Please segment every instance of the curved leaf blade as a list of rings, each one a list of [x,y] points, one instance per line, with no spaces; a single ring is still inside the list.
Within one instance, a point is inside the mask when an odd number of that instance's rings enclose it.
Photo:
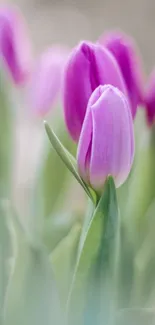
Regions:
[[[115,285],[117,269],[116,256],[118,257],[116,253],[116,239],[118,245],[118,233],[119,223],[117,203],[115,187],[113,180],[110,176],[105,185],[104,191],[92,218],[91,218],[86,232],[85,237],[79,258],[77,262],[72,285],[68,301],[67,312],[68,324],[80,325],[87,324],[100,324],[103,314],[103,301],[105,304],[104,312],[106,313],[107,303],[105,303],[105,299],[107,292],[104,292],[105,288],[104,288],[108,280],[108,289],[112,284],[114,291],[115,291]],[[108,299],[114,300],[115,293],[112,298],[111,293]],[[111,311],[113,308],[113,300],[111,303]]]

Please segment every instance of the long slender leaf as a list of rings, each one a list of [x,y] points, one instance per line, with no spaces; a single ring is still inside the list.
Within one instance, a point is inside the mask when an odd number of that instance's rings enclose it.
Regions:
[[[45,128],[50,141],[55,150],[66,166],[74,176],[83,188],[88,196],[90,197],[93,202],[94,200],[94,199],[90,190],[89,189],[82,180],[77,172],[73,163],[73,157],[71,160],[71,155],[68,155],[66,150],[55,134],[50,128],[46,121],[44,121]]]
[[[36,205],[38,206],[37,213],[41,213],[43,217],[49,217],[57,207],[57,206],[61,198],[61,203],[65,198],[64,194],[66,189],[66,185],[68,184],[69,175],[68,170],[64,165],[61,160],[57,158],[57,155],[54,148],[52,148],[46,136],[45,140],[44,151],[42,155],[42,162],[39,167],[35,188],[35,197],[36,198],[32,197],[33,202],[35,202],[35,206],[33,210],[35,214],[36,209]],[[72,150],[72,143],[69,138],[61,123],[60,124],[57,131],[60,137],[63,138],[64,144]]]
[[[112,179],[110,177],[105,185],[104,191],[92,218],[91,219],[85,235],[85,238],[77,264],[69,297],[67,309],[68,324],[80,325],[89,324],[100,324],[99,320],[102,312],[103,312],[103,304],[101,304],[105,298],[107,292],[103,291],[107,289],[102,286],[103,292],[99,290],[103,282],[105,285],[107,278],[114,292],[113,296],[110,297],[112,301],[110,305],[113,305],[113,299],[115,298],[116,290],[114,282],[115,282],[116,265],[115,261],[116,255],[116,239],[118,232],[118,214],[115,187]],[[104,307],[108,307],[106,303]]]

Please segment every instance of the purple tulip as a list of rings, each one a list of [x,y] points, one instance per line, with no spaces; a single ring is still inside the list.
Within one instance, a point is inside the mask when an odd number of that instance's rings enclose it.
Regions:
[[[36,62],[34,70],[32,73],[32,77],[29,88],[29,92],[30,106],[35,113],[42,116],[46,114],[54,104],[57,97],[61,88],[62,77],[63,73],[64,66],[68,55],[68,50],[63,47],[53,46],[42,54],[40,58]]]
[[[137,55],[136,46],[133,40],[120,32],[109,32],[100,39],[100,43],[111,51],[118,63],[124,78],[128,92],[128,95],[131,106],[133,119],[135,117],[138,105],[143,103],[143,94],[144,90],[143,83],[143,75],[141,65],[140,56]]]
[[[30,44],[25,23],[23,18],[18,9],[15,7],[7,6],[9,7],[2,7],[0,10],[0,57],[4,62],[9,72],[10,73],[15,84],[19,85],[24,83],[27,79],[29,75],[31,67],[31,57]]]
[[[78,145],[77,160],[79,173],[83,180],[91,187],[100,192],[103,188],[106,179],[109,174],[113,176],[117,187],[121,185],[127,178],[133,162],[134,152],[134,141],[133,122],[131,112],[128,101],[123,93],[116,88],[110,85],[105,85],[103,86],[99,86],[92,94],[88,103],[87,112],[84,120]]]
[[[150,126],[154,122],[155,116],[155,70],[154,70],[151,75],[149,79],[149,80],[146,92],[144,101],[145,105],[146,112],[147,116],[148,123]]]
[[[64,83],[64,108],[66,124],[69,132],[72,138],[77,142],[79,138],[81,130],[87,107],[88,101],[93,91],[100,85],[108,84],[112,84],[125,93],[126,93],[126,88],[121,72],[117,63],[115,59],[111,53],[106,49],[102,47],[98,44],[94,44],[87,42],[81,42],[72,52],[68,60],[67,65],[65,70]]]

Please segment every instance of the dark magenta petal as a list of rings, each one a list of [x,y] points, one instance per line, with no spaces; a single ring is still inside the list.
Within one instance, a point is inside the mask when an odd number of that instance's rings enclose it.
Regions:
[[[121,73],[118,65],[115,59],[111,53],[107,49],[100,46],[100,45],[87,42],[82,42],[79,46],[74,49],[73,50],[68,60],[65,71],[64,80],[64,89],[63,93],[64,107],[65,118],[67,127],[70,134],[74,141],[78,141],[80,134],[83,122],[86,112],[88,101],[93,91],[100,85],[111,84],[117,87],[126,94],[126,87]]]
[[[136,46],[133,40],[120,32],[109,32],[100,39],[100,43],[108,48],[114,56],[118,63],[125,81],[131,106],[133,119],[135,117],[138,105],[143,103],[144,89],[143,76],[140,57],[137,53]]]
[[[91,86],[90,75],[90,63],[89,61],[81,49],[81,44],[79,47],[75,48],[72,52],[68,60],[65,71],[64,78],[64,85],[63,94],[64,108],[66,124],[69,132],[73,139],[76,141],[78,140],[82,125],[85,114],[87,103],[90,96],[92,92]]]
[[[148,82],[147,89],[146,89],[144,101],[145,105],[146,112],[147,118],[149,125],[150,125],[154,122],[155,116],[155,70],[154,70],[151,75]]]

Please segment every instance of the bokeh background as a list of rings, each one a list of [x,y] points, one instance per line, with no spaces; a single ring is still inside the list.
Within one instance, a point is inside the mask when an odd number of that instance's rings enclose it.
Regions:
[[[21,9],[26,19],[29,29],[30,36],[32,40],[33,52],[36,57],[44,50],[53,43],[62,44],[72,47],[78,42],[83,39],[88,39],[94,41],[107,29],[119,28],[134,37],[137,43],[144,62],[144,68],[146,76],[150,73],[155,63],[155,0],[62,0],[11,0],[7,2],[15,4]],[[14,199],[18,202],[18,209],[26,209],[28,202],[28,198],[30,194],[35,175],[36,166],[40,158],[40,152],[42,145],[44,136],[42,122],[40,119],[32,117],[28,107],[25,107],[21,95],[21,100],[18,104],[17,110],[18,112],[17,117],[16,140],[16,151],[13,192]],[[78,196],[73,196],[71,201],[73,205],[79,202],[79,198],[81,190],[73,179],[74,186],[77,186]]]
[[[135,37],[144,59],[147,72],[149,72],[155,62],[155,42],[154,38],[155,24],[155,0],[70,0],[10,0],[10,2],[18,5],[24,13],[29,25],[30,31],[34,43],[34,49],[37,54],[39,52],[50,43],[63,43],[72,46],[76,44],[79,40],[84,39],[96,40],[106,29],[119,28]]]

